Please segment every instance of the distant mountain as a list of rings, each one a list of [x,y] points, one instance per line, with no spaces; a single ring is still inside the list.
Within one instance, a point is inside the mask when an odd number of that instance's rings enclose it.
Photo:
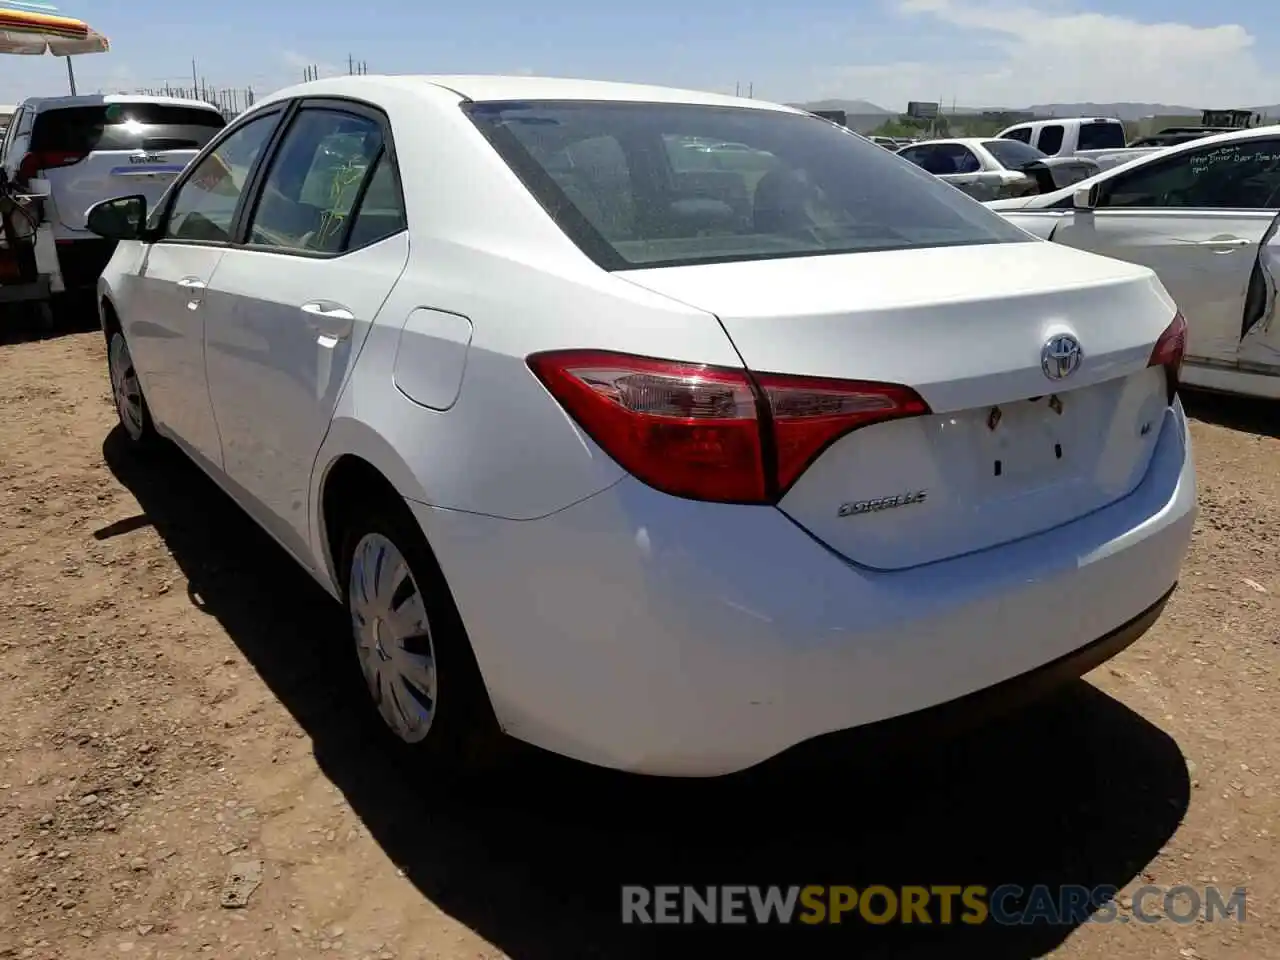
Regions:
[[[1197,116],[1201,113],[1201,108],[1155,103],[1129,102],[1097,103],[1090,102],[1082,103],[1066,103],[1036,104],[1025,109],[1038,115],[1068,117],[1093,116],[1118,118],[1124,121],[1138,121],[1145,117],[1156,115]]]

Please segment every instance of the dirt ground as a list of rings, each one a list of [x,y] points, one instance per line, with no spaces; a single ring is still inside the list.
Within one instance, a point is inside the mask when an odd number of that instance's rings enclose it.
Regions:
[[[141,464],[127,455],[113,426],[101,336],[84,331],[43,339],[0,332],[0,958],[346,957],[454,960],[737,955],[875,957],[1280,958],[1280,687],[1280,407],[1192,398],[1203,511],[1181,587],[1158,626],[1129,651],[1053,699],[943,748],[875,757],[840,739],[721,783],[658,783],[599,772],[527,751],[500,780],[449,790],[384,750],[347,656],[341,611],[193,467],[175,456]],[[1246,886],[1247,921],[1191,924],[754,930],[623,927],[618,921],[621,883],[1036,884]],[[261,862],[261,881],[240,909],[219,903],[227,877]]]

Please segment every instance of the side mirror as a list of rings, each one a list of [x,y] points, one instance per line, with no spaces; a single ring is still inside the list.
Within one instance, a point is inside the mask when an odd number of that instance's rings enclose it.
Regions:
[[[1077,189],[1073,195],[1073,207],[1079,210],[1093,210],[1097,205],[1099,191],[1097,184],[1092,187],[1082,187]]]
[[[141,239],[145,231],[147,212],[146,198],[141,195],[134,195],[99,202],[88,209],[86,216],[86,225],[90,231],[108,240],[134,240]]]

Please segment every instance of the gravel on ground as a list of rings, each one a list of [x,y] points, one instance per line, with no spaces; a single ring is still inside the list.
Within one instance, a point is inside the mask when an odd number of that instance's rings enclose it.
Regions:
[[[528,752],[500,779],[454,788],[400,762],[384,746],[349,661],[341,610],[194,467],[177,455],[130,457],[114,424],[101,335],[91,331],[45,337],[0,335],[0,958],[350,957],[455,960],[738,955],[873,957],[1280,958],[1280,689],[1280,421],[1275,404],[1190,397],[1203,508],[1180,588],[1155,628],[1128,651],[1047,701],[943,747],[877,758],[838,738],[807,754],[719,782],[657,782],[614,775]],[[1142,884],[1247,887],[1246,922],[907,929],[869,926],[754,931],[621,926],[620,884],[1035,884],[1115,885],[1122,908]]]

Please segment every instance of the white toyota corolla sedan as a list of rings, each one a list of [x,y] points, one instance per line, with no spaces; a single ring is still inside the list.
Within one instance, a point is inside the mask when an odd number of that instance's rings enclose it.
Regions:
[[[1088,671],[1153,624],[1177,580],[1197,508],[1187,425],[1176,391],[1186,328],[1151,270],[1037,240],[914,165],[813,115],[757,101],[643,86],[539,78],[373,76],[324,80],[276,92],[236,119],[179,176],[154,211],[129,196],[93,208],[91,228],[120,244],[98,287],[111,379],[123,430],[137,446],[173,440],[349,610],[357,662],[388,730],[423,755],[447,763],[497,731],[590,763],[652,774],[706,776],[741,770],[818,735],[910,715],[916,720]]]

